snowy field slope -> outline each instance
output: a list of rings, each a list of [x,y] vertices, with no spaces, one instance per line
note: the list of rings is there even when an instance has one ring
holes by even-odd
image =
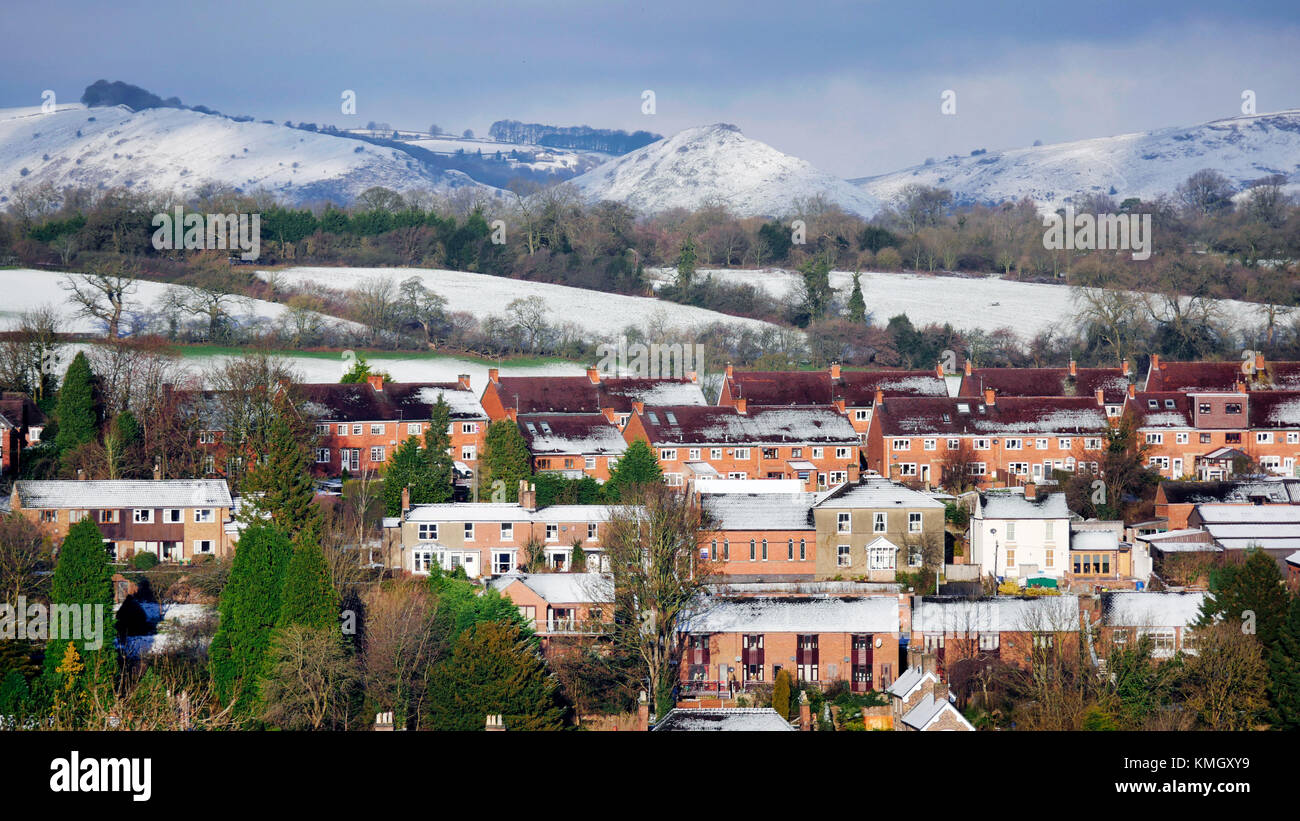
[[[954,328],[991,330],[1011,328],[1026,341],[1043,330],[1074,328],[1078,309],[1073,300],[1073,289],[1062,285],[1017,282],[995,276],[977,277],[864,272],[859,275],[866,305],[874,324],[884,326],[893,315],[906,314],[914,325],[950,323]],[[752,270],[702,269],[696,273],[725,282],[752,284],[779,298],[790,297],[799,279],[797,272],[774,269]],[[1258,305],[1222,299],[1219,304],[1226,322],[1238,328],[1259,323]],[[832,271],[829,278],[841,301],[846,300],[852,288],[852,272]],[[647,269],[647,275],[662,282],[675,276],[671,269]]]
[[[485,157],[504,155],[510,167],[546,172],[564,172],[579,174],[591,169],[610,159],[610,155],[597,152],[589,152],[527,144],[518,144],[478,138],[458,138],[447,136],[401,140],[407,144],[436,153],[452,155],[461,152],[472,155],[480,153]],[[530,161],[518,160],[508,156],[516,152],[533,157]]]
[[[796,200],[822,195],[849,211],[869,217],[879,210],[880,204],[875,195],[819,170],[803,160],[785,154],[761,142],[745,137],[734,125],[718,124],[688,129],[610,161],[570,181],[589,201],[619,200],[646,214],[677,207],[694,209],[711,202],[723,203],[739,216],[775,216],[790,213]]]
[[[582,337],[613,340],[629,327],[686,333],[696,328],[718,322],[753,328],[771,327],[768,323],[646,297],[627,296],[554,284],[523,281],[483,274],[434,269],[298,267],[273,272],[261,271],[258,275],[283,287],[299,287],[311,284],[345,292],[369,280],[387,277],[397,283],[417,275],[428,288],[447,300],[447,310],[469,312],[481,318],[491,314],[504,314],[508,303],[517,298],[540,297],[547,304],[549,321],[556,325],[573,323]]]
[[[1128,197],[1152,199],[1161,194],[1170,194],[1194,172],[1208,168],[1221,172],[1240,189],[1248,182],[1276,173],[1288,176],[1290,192],[1300,191],[1300,110],[1231,118],[1188,127],[1180,127],[952,158],[879,176],[849,181],[885,203],[893,199],[906,184],[916,183],[950,189],[959,204],[988,203],[1029,197],[1049,211],[1064,205],[1069,198],[1088,193],[1110,194],[1117,202]]]
[[[26,269],[0,269],[0,331],[16,328],[20,312],[46,306],[53,307],[61,318],[60,331],[67,333],[104,333],[104,324],[93,318],[78,316],[76,307],[69,297],[66,287],[72,275],[65,273]],[[193,291],[189,287],[139,280],[127,298],[127,309],[124,313],[123,331],[165,330],[162,308],[168,297],[183,297]],[[242,326],[253,327],[277,323],[287,309],[285,305],[261,300],[245,299],[233,309],[236,319]],[[327,316],[323,320],[328,324],[360,328],[355,323]],[[197,322],[203,318],[186,317]]]
[[[0,208],[4,206],[15,185],[50,182],[57,187],[76,186],[95,188],[123,186],[138,190],[190,194],[205,183],[216,181],[246,192],[265,188],[291,204],[324,199],[347,202],[371,186],[385,186],[399,191],[425,189],[440,193],[471,186],[495,195],[496,189],[481,185],[460,172],[432,170],[404,152],[346,138],[256,122],[242,122],[182,109],[156,109],[134,112],[123,106],[90,108],[77,104],[61,106],[45,115],[38,108],[0,109]]]

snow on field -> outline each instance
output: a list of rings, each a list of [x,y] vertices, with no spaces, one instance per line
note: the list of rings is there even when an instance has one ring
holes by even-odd
[[[0,176],[1,206],[14,185],[49,181],[59,188],[70,185],[92,188],[124,186],[163,193],[192,193],[206,182],[217,181],[244,191],[267,188],[291,203],[330,198],[348,201],[371,186],[381,185],[402,191],[418,187],[443,192],[467,186],[496,193],[459,172],[430,169],[405,152],[352,139],[259,122],[243,122],[183,109],[156,109],[134,112],[124,106],[87,108],[77,104],[60,106],[48,115],[29,108],[0,110]]]
[[[208,618],[216,618],[216,609],[213,605],[143,602],[141,606],[149,622],[155,626],[156,633],[145,635],[127,636],[123,650],[129,656],[136,656],[162,653],[182,649],[184,645],[182,630],[186,627],[199,624]]]
[[[77,308],[70,298],[66,286],[73,276],[67,273],[27,269],[0,269],[0,330],[9,330],[17,326],[19,313],[43,306],[53,307],[62,319],[61,331],[67,333],[103,333],[106,327],[97,319],[77,315]],[[162,308],[167,297],[189,295],[194,289],[183,286],[139,280],[128,297],[122,330],[133,332],[151,327],[160,328]],[[233,310],[239,324],[246,326],[274,323],[285,313],[287,307],[277,303],[247,298]],[[353,324],[333,317],[324,317],[328,324]]]
[[[499,366],[485,361],[447,357],[409,357],[369,356],[368,361],[373,369],[387,372],[396,382],[455,382],[460,374],[469,374],[474,394],[481,394],[487,382],[487,375],[489,367],[498,367],[502,376],[571,376],[585,374],[584,364],[560,362],[522,365],[504,363]],[[281,355],[308,382],[337,382],[351,365],[350,361],[308,356]],[[232,358],[224,355],[204,355],[184,358],[183,363],[195,373],[200,375],[214,372]]]
[[[891,317],[905,312],[914,325],[951,323],[955,328],[993,330],[1004,327],[1014,330],[1027,341],[1041,331],[1074,327],[1078,309],[1073,300],[1073,289],[1063,285],[1018,282],[995,276],[980,277],[864,272],[859,275],[867,308],[875,324],[884,325]],[[751,270],[702,270],[696,273],[725,282],[755,285],[780,298],[790,296],[800,278],[797,272],[775,269]],[[1219,304],[1227,321],[1236,328],[1258,322],[1258,305],[1234,300],[1220,300]],[[834,271],[830,273],[831,284],[841,298],[846,299],[852,287],[852,272]],[[662,283],[675,275],[671,269],[647,269],[648,276]]]
[[[275,272],[261,271],[258,275],[288,287],[313,284],[336,290],[348,290],[370,280],[386,277],[397,283],[417,275],[429,289],[446,299],[448,310],[469,312],[479,317],[504,313],[508,303],[517,298],[541,297],[546,303],[549,321],[554,324],[572,323],[580,329],[582,335],[596,342],[606,340],[613,344],[628,326],[687,334],[697,328],[717,322],[752,328],[771,327],[768,323],[645,297],[628,296],[547,283],[530,282],[489,275],[436,269],[409,269],[298,267]]]

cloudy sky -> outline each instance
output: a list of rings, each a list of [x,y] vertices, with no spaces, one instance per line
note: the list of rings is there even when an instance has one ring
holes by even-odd
[[[1259,112],[1300,108],[1300,3],[1241,0],[1092,0],[1082,3],[785,0],[662,0],[627,4],[602,0],[515,0],[503,3],[449,3],[394,0],[288,2],[261,0],[161,4],[94,0],[5,0],[0,9],[0,106],[40,105],[42,89],[54,89],[60,101],[73,101],[95,79],[121,80],[231,114],[352,126],[376,119],[403,128],[486,129],[497,118],[671,133],[693,125],[730,121],[752,136],[846,178],[883,173],[933,157],[1189,124],[1240,114],[1242,90],[1254,90]],[[357,94],[356,116],[339,112],[344,88]],[[941,93],[956,91],[956,115],[941,114]],[[656,113],[642,114],[644,90],[655,91]]]

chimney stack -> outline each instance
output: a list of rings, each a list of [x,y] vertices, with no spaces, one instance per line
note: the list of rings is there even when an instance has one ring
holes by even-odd
[[[1246,384],[1242,381],[1238,380],[1235,385],[1236,391],[1238,393],[1246,393]]]
[[[1122,360],[1122,375],[1127,378],[1130,374],[1130,361],[1126,358]]]
[[[935,373],[937,378],[943,379],[945,375],[944,370],[943,364],[941,361],[936,364]]]
[[[507,407],[505,410],[506,418],[511,421],[517,421],[518,416],[518,412],[517,408],[511,407]]]
[[[377,392],[382,392],[384,385],[384,377],[380,374],[369,374],[366,378],[370,386]]]
[[[992,388],[984,388],[984,402],[986,406],[992,407],[996,405],[996,391]]]
[[[641,690],[638,701],[638,730],[644,732],[649,730],[649,706],[646,691]]]
[[[734,376],[734,372],[733,363],[728,362],[726,366],[725,372],[726,378],[730,379]]]
[[[499,368],[488,368],[488,379],[490,383],[497,383],[499,380]]]
[[[1152,371],[1156,371],[1159,370],[1160,364],[1160,358],[1159,354],[1152,353],[1150,357],[1150,366]]]
[[[394,714],[391,712],[382,712],[376,713],[375,721],[373,731],[381,731],[390,732],[394,731]]]
[[[639,415],[644,413],[645,406],[643,401],[633,401],[633,406],[635,413]]]
[[[469,374],[459,374],[457,379],[460,389],[465,390],[471,390],[470,380],[471,378]]]
[[[832,380],[837,380],[841,378],[841,364],[838,362],[833,362],[830,367],[830,375]]]
[[[592,384],[600,384],[600,375],[599,371],[596,367],[592,366],[586,369],[586,373],[589,380]]]
[[[970,376],[972,372],[972,367],[971,362],[968,358],[964,363],[964,372],[966,376]]]
[[[401,496],[401,514],[403,518],[408,514],[411,506],[410,491],[409,485],[402,487]]]
[[[1255,357],[1255,369],[1257,372],[1265,370],[1267,365],[1265,357],[1262,352],[1256,352]]]
[[[77,479],[83,481],[87,479],[84,469],[78,468],[76,472]]]
[[[1096,401],[1099,406],[1104,406],[1105,402],[1104,399],[1104,389],[1098,388],[1095,392]]]
[[[1075,359],[1071,359],[1069,363],[1069,373],[1071,377],[1077,377],[1077,363]]]
[[[520,480],[518,495],[518,502],[521,507],[530,512],[536,510],[536,495],[535,484],[530,483],[525,480]]]
[[[1129,398],[1136,398],[1136,386],[1134,383],[1130,383],[1128,387],[1128,394]]]
[[[799,729],[802,731],[811,731],[812,727],[811,714],[811,710],[806,691],[801,691],[799,702]]]
[[[1024,485],[1024,498],[1031,501],[1037,499],[1037,490],[1035,482],[1029,482]]]
[[[747,415],[747,399],[742,397],[734,400],[734,406],[738,414],[743,415]]]
[[[161,481],[162,477],[162,470],[160,461],[156,460],[153,467],[153,477],[154,481]]]
[[[873,407],[878,408],[883,405],[885,400],[884,398],[883,389],[877,388],[875,394]]]

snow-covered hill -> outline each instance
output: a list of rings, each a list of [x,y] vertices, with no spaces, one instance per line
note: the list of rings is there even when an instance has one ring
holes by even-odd
[[[875,177],[850,180],[863,191],[882,201],[891,201],[907,183],[916,183],[947,188],[959,204],[999,202],[1027,196],[1051,211],[1077,196],[1094,192],[1113,196],[1118,201],[1128,197],[1150,198],[1171,193],[1194,172],[1208,168],[1221,172],[1240,189],[1248,182],[1274,174],[1287,175],[1292,192],[1300,188],[1300,109],[1276,113],[1237,117],[1196,125],[951,158]]]
[[[134,112],[124,106],[87,108],[78,104],[60,106],[48,115],[32,108],[0,110],[0,208],[4,206],[15,185],[48,181],[60,188],[67,186],[99,188],[122,186],[184,195],[211,181],[223,183],[246,192],[267,188],[286,202],[298,203],[324,199],[346,202],[376,184],[398,190],[425,189],[442,193],[469,186],[496,193],[459,172],[432,169],[402,151],[346,138],[258,122],[242,122],[182,109],[156,109]]]
[[[879,210],[879,201],[873,196],[798,159],[745,136],[734,125],[718,124],[688,129],[606,163],[571,181],[590,201],[609,200],[621,201],[644,213],[654,213],[675,207],[696,208],[711,202],[723,203],[740,216],[790,214],[796,201],[822,194],[848,211],[868,216]]]

